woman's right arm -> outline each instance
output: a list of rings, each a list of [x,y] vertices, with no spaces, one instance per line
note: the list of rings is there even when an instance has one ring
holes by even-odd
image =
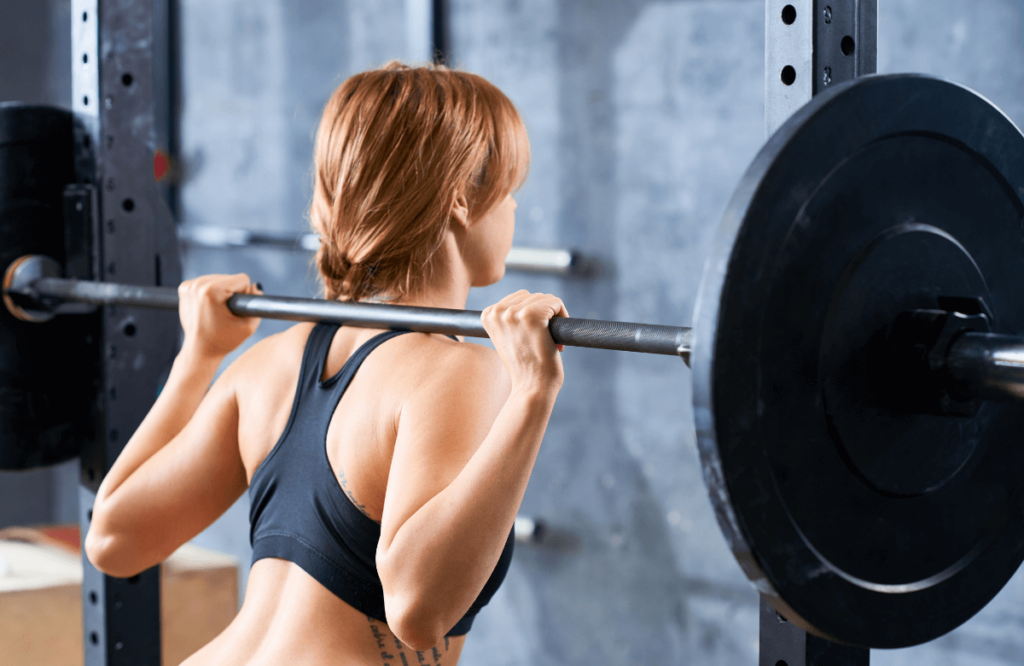
[[[376,562],[384,590],[388,624],[397,637],[416,650],[434,646],[467,611],[490,576],[503,549],[521,503],[562,379],[561,361],[547,327],[553,316],[567,316],[561,301],[553,296],[518,292],[485,310],[481,319],[496,348],[498,359],[492,353],[460,354],[461,361],[432,373],[432,379],[403,407],[387,486]]]

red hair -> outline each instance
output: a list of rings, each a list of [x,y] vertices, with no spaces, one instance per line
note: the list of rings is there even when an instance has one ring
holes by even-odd
[[[310,218],[322,241],[316,259],[328,299],[356,301],[375,296],[393,299],[416,293],[438,273],[447,269],[438,250],[450,223],[453,202],[462,193],[469,202],[470,220],[483,215],[522,184],[529,166],[529,148],[522,120],[511,101],[495,86],[479,76],[438,66],[410,67],[391,62],[380,69],[357,74],[342,83],[327,102],[316,137],[314,154],[315,176]]]

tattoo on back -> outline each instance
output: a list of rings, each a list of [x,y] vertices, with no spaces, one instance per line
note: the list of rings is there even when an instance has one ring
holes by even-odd
[[[354,495],[349,489],[347,485],[347,481],[343,468],[338,473],[338,478],[341,487],[351,501],[361,512],[366,513],[366,507],[358,501]]]
[[[368,614],[366,617],[380,653],[382,661],[382,666],[397,666],[400,660],[401,666],[410,666],[411,655],[407,656],[406,646],[395,636],[391,634],[395,651],[394,655],[386,650],[386,638],[377,621]],[[427,651],[416,651],[416,664],[422,664],[432,666],[443,666],[441,662],[441,652],[435,647],[430,649],[429,656],[433,658],[431,663],[427,661],[428,657]],[[449,645],[449,638],[444,636],[446,653]]]

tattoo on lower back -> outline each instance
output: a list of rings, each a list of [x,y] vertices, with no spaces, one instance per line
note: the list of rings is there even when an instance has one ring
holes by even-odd
[[[389,653],[385,647],[386,643],[386,637],[373,617],[367,615],[366,617],[380,653],[382,661],[382,666],[397,666],[396,658],[401,661],[401,666],[410,666],[410,661],[406,654],[406,647],[397,636],[391,635],[394,644],[395,654]],[[428,656],[434,657],[431,666],[441,666],[441,652],[435,647],[430,649],[430,655],[425,651],[416,651],[418,664],[428,664]],[[444,639],[446,653],[449,646],[449,639],[446,635]]]
[[[340,486],[351,501],[361,512],[366,513],[366,507],[360,503],[358,501],[354,495],[349,489],[347,485],[347,480],[343,469],[339,471],[338,476]]]

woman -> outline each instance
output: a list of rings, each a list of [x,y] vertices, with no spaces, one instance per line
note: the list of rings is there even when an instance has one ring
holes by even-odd
[[[189,659],[187,665],[456,664],[473,618],[502,582],[511,554],[511,530],[563,376],[560,358],[546,327],[551,317],[568,315],[559,298],[519,291],[485,310],[482,319],[497,351],[444,336],[301,324],[259,342],[239,357],[206,392],[222,359],[255,331],[258,321],[231,316],[224,303],[233,292],[259,293],[245,275],[200,277],[179,287],[184,343],[159,398],[106,477],[97,496],[85,550],[93,564],[112,576],[130,576],[158,563],[209,525],[250,487],[254,560],[242,609],[227,630]],[[510,100],[480,77],[439,67],[411,68],[393,64],[345,80],[326,105],[316,140],[312,224],[323,240],[317,259],[327,298],[463,309],[470,287],[492,284],[501,278],[514,227],[514,192],[524,179],[530,155],[524,127]]]

